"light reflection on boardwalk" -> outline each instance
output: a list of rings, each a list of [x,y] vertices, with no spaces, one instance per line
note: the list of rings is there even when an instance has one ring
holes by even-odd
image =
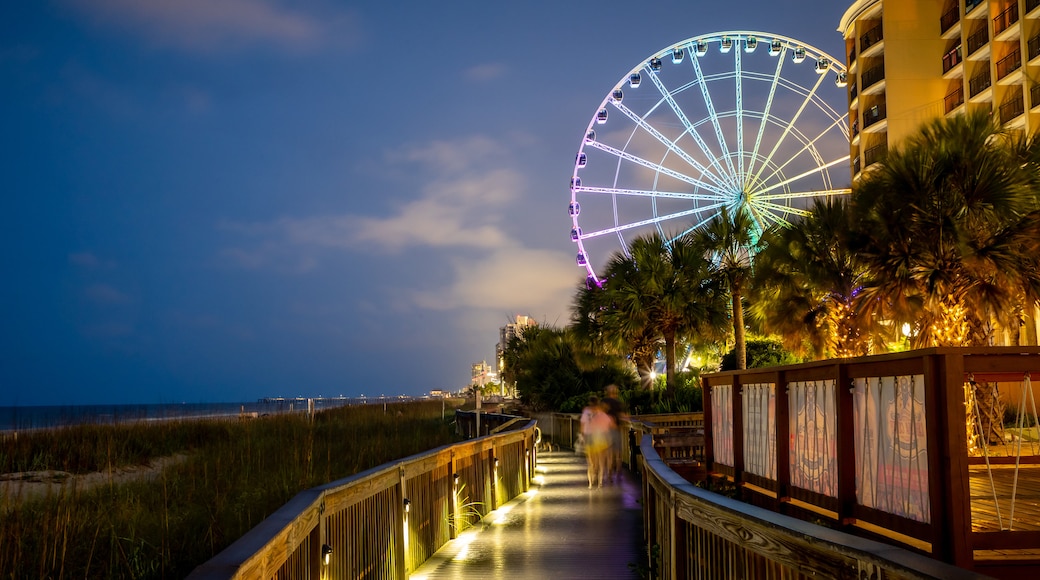
[[[584,458],[569,451],[539,454],[539,473],[544,479],[543,483],[486,518],[481,531],[469,531],[445,546],[429,561],[409,576],[413,579],[477,579],[500,578],[514,580],[549,578],[555,580],[575,578],[639,578],[634,566],[645,563],[642,549],[640,485],[627,471],[622,481],[605,483],[601,489],[588,489]]]

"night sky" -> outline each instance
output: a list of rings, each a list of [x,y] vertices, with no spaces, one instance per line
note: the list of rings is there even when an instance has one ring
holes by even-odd
[[[699,34],[728,30],[766,31],[797,38],[840,58],[844,47],[836,26],[848,5],[840,2],[593,2],[570,0],[511,2],[292,2],[253,0],[44,0],[6,3],[0,9],[0,242],[0,405],[246,401],[265,396],[411,395],[468,385],[471,362],[493,361],[498,328],[520,313],[545,324],[565,325],[573,292],[586,275],[575,263],[567,207],[575,152],[598,105],[624,73],[662,48]]]

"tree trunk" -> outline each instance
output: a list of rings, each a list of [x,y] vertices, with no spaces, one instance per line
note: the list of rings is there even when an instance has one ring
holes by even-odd
[[[665,341],[666,377],[666,392],[669,398],[674,398],[675,394],[675,330],[669,329],[663,333]]]
[[[741,291],[739,287],[734,286],[731,292],[732,300],[732,309],[734,333],[735,345],[736,365],[738,370],[743,370],[747,368],[746,342],[742,304]]]

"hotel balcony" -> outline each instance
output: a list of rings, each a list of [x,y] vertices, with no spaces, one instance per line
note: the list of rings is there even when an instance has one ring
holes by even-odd
[[[1029,88],[1030,98],[1030,105],[1033,110],[1040,110],[1040,84],[1034,84]]]
[[[943,13],[940,19],[940,29],[942,37],[947,39],[957,37],[960,31],[960,10],[958,5],[954,5]]]
[[[881,123],[887,119],[887,113],[885,103],[880,103],[865,109],[862,113],[863,131],[873,133],[885,130],[888,123]]]
[[[1024,124],[1024,118],[1022,123],[1012,123],[1013,120],[1021,118],[1025,111],[1024,105],[1021,92],[1016,91],[1013,95],[1011,99],[1003,103],[999,107],[999,117],[1001,125],[1013,125],[1015,126]]]
[[[993,19],[994,39],[1000,41],[1006,41],[1019,37],[1019,27],[1013,25],[1019,21],[1019,14],[1017,0]]]
[[[1016,46],[1011,53],[997,61],[996,66],[996,72],[998,84],[1011,84],[1020,79],[1022,73],[1016,74],[1012,74],[1021,69],[1022,62],[1020,49]]]
[[[990,73],[987,66],[983,72],[972,77],[969,81],[969,98],[976,102],[984,100],[988,97],[988,93],[992,83]]]
[[[989,58],[990,52],[988,30],[988,26],[981,26],[967,37],[967,56],[969,60],[983,60]]]
[[[862,94],[876,94],[882,92],[884,88],[885,71],[883,62],[863,72],[860,81]]]
[[[1040,33],[1027,40],[1027,53],[1030,64],[1037,64],[1034,60],[1040,57]]]
[[[879,160],[887,153],[887,143],[882,143],[869,148],[864,151],[864,168],[868,167]]]
[[[959,108],[964,102],[963,84],[958,84],[956,89],[944,97],[944,109],[946,114],[950,114]]]
[[[951,50],[943,56],[942,63],[942,67],[944,78],[949,78],[957,76],[962,76],[962,74],[948,74],[959,64],[963,61],[962,50],[962,45],[958,44],[955,48]]]
[[[965,0],[965,16],[973,16],[977,17],[977,15],[973,14],[979,6],[985,6],[986,2],[983,0]]]
[[[1040,0],[1026,0],[1025,4],[1025,8],[1027,17],[1031,17],[1036,16],[1031,13],[1040,7]]]
[[[860,56],[867,57],[881,52],[881,45],[883,38],[883,32],[882,25],[880,22],[862,34],[859,39],[860,49]]]

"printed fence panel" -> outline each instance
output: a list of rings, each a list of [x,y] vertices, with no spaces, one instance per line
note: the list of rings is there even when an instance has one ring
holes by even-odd
[[[856,488],[858,504],[917,521],[928,523],[930,519],[928,484],[928,466],[924,376],[918,375],[859,378],[854,380],[855,447],[857,456]]]
[[[834,379],[788,382],[790,450],[790,481],[791,485],[830,497],[837,497],[837,429],[836,424],[837,410]]]
[[[715,461],[728,466],[734,466],[733,434],[733,406],[732,395],[733,389],[732,385],[716,385],[711,388],[712,420],[712,444]]]
[[[776,387],[774,383],[742,384],[744,444],[744,471],[775,480],[777,475],[776,456]]]

